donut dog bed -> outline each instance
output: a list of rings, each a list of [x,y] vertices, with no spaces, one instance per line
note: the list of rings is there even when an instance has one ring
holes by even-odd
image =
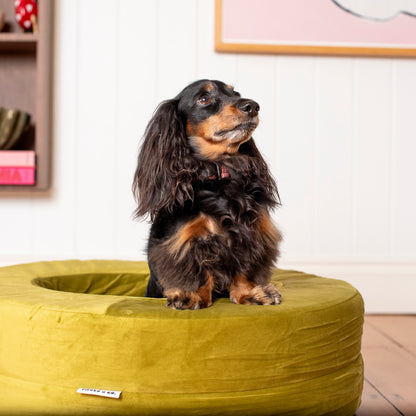
[[[363,379],[363,364],[360,351],[363,320],[363,301],[357,290],[345,282],[292,271],[276,270],[272,280],[282,293],[282,305],[264,306],[235,305],[227,299],[217,300],[211,308],[193,311],[178,311],[165,308],[165,299],[143,298],[149,273],[146,263],[122,261],[59,261],[36,263],[0,268],[0,414],[15,415],[253,415],[321,415],[352,416],[360,403]],[[79,388],[122,392],[118,399],[78,393]]]

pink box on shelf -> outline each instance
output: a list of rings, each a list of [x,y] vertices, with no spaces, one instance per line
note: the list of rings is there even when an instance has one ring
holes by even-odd
[[[0,166],[0,185],[35,185],[35,167],[7,166]]]
[[[35,151],[30,150],[26,151],[10,151],[0,151],[0,185],[35,185],[36,165],[36,158]]]
[[[4,150],[0,152],[0,167],[35,167],[36,159],[35,151],[29,150],[16,151],[12,150]]]

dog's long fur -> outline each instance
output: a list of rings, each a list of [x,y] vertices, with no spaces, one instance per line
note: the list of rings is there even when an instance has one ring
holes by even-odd
[[[132,188],[138,204],[135,214],[139,217],[150,215],[152,224],[148,245],[148,258],[151,274],[146,293],[148,297],[167,297],[167,306],[176,309],[197,309],[210,306],[216,297],[229,296],[234,303],[253,304],[280,304],[280,295],[270,281],[272,268],[277,257],[280,234],[271,221],[269,212],[280,203],[276,185],[251,136],[252,131],[257,127],[259,106],[255,101],[244,99],[231,87],[219,81],[201,80],[188,86],[173,99],[162,102],[156,110],[145,131]]]

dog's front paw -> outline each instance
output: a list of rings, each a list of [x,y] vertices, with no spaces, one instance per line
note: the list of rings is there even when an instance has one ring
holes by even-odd
[[[167,301],[166,306],[172,309],[183,310],[187,309],[194,310],[200,309],[211,305],[205,305],[199,294],[194,292],[187,291],[183,291],[179,289],[170,289],[165,292],[165,296],[167,297]]]
[[[264,294],[263,296],[266,300],[266,302],[262,304],[268,304],[272,305],[281,303],[281,295],[272,283],[270,283],[267,285],[262,287]]]
[[[241,304],[252,305],[276,305],[281,303],[281,295],[277,290],[272,283],[262,286],[258,285],[253,287],[251,290],[247,291],[235,290],[231,290],[230,295],[230,300],[235,303]]]

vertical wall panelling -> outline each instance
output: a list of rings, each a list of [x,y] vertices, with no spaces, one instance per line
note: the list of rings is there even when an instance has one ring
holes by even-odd
[[[55,75],[54,102],[53,148],[52,165],[52,188],[46,194],[38,198],[34,198],[34,218],[33,222],[34,232],[34,241],[32,255],[38,258],[59,258],[64,255],[75,257],[76,242],[75,238],[77,225],[75,216],[77,199],[77,190],[75,184],[77,165],[76,155],[77,141],[77,123],[78,119],[77,108],[79,96],[79,92],[77,88],[79,75],[78,70],[79,24],[79,1],[75,0],[71,2],[57,2],[56,7],[56,20],[61,23],[55,26],[55,64],[54,71]],[[65,35],[72,32],[72,36]]]
[[[158,0],[159,11],[157,16],[158,22],[157,48],[158,54],[158,67],[156,73],[157,74],[158,96],[158,101],[173,97],[186,85],[193,81],[196,76],[196,50],[197,46],[196,11],[197,3],[193,0]]]
[[[34,213],[32,197],[28,195],[20,195],[16,197],[10,194],[0,195],[0,256],[4,258],[11,258],[10,262],[23,261],[33,252],[34,228]]]
[[[393,151],[392,186],[394,190],[393,211],[393,243],[392,248],[394,257],[401,258],[415,258],[416,252],[416,200],[415,187],[416,169],[415,156],[416,130],[415,126],[416,114],[415,98],[416,94],[416,60],[400,60],[394,63],[396,67],[395,74],[396,95],[395,100],[396,116]]]
[[[355,127],[353,157],[354,238],[354,254],[359,256],[361,252],[369,256],[379,256],[383,257],[389,255],[390,228],[390,209],[391,189],[390,175],[391,161],[392,107],[391,103],[392,81],[391,60],[360,59],[354,62],[356,71],[354,72],[356,80],[354,108],[354,123]]]
[[[315,101],[316,109],[317,136],[315,140],[315,182],[316,192],[314,196],[316,200],[314,247],[315,252],[327,256],[352,255],[352,201],[351,142],[353,134],[352,124],[353,82],[352,60],[348,58],[318,58],[317,76],[318,94]]]
[[[277,61],[275,99],[276,103],[275,118],[275,153],[272,160],[272,166],[276,173],[282,201],[282,206],[277,215],[278,220],[284,235],[282,255],[291,257],[312,255],[313,225],[314,220],[313,209],[315,194],[313,177],[314,172],[313,146],[315,139],[315,59],[300,57],[293,58],[285,57],[279,57]]]
[[[79,47],[78,64],[79,78],[78,105],[77,164],[76,183],[78,196],[76,213],[77,229],[76,242],[78,256],[107,256],[114,252],[115,228],[115,191],[116,187],[115,164],[117,91],[117,69],[118,11],[120,3],[110,0],[91,0],[86,2],[80,2],[80,17],[79,28],[82,38]]]
[[[145,259],[144,249],[148,231],[148,227],[145,221],[133,221],[132,216],[135,206],[131,189],[137,159],[137,155],[140,141],[147,123],[150,118],[156,104],[156,84],[154,75],[157,70],[157,23],[157,2],[128,0],[120,2],[119,23],[119,36],[117,62],[118,83],[117,100],[116,153],[116,212],[114,220],[116,224],[116,248],[117,258]]]

